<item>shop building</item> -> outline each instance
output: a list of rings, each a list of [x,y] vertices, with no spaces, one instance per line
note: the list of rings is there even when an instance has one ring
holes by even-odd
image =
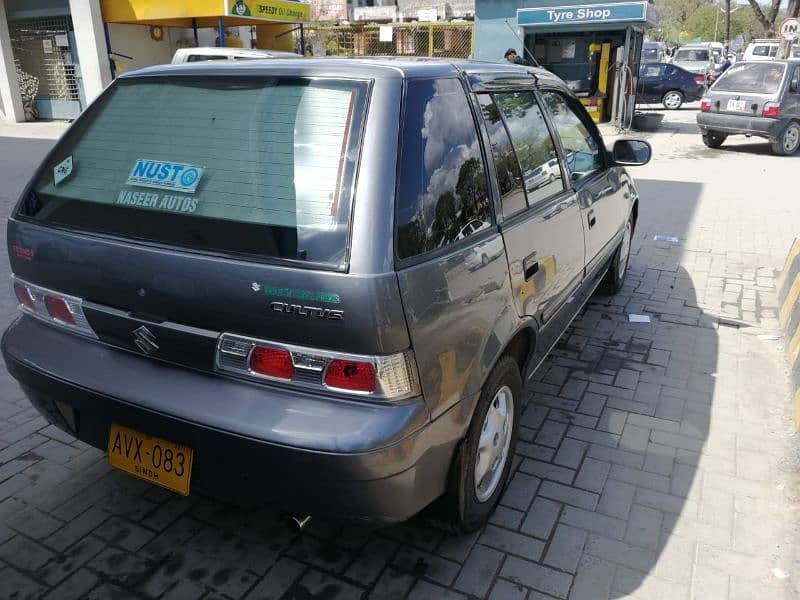
[[[107,86],[117,73],[157,64],[169,63],[177,48],[193,46],[219,46],[252,47],[291,51],[295,49],[295,36],[311,18],[311,3],[290,0],[103,0],[0,0],[0,120],[23,122],[35,113],[41,118],[72,119]]]
[[[632,117],[635,105],[635,91],[643,41],[647,29],[658,25],[659,16],[653,5],[645,0],[639,1],[586,2],[576,3],[565,0],[550,0],[536,4],[522,0],[475,0],[475,40],[476,58],[493,61],[502,60],[506,49],[514,47],[519,55],[536,62],[561,77],[580,98],[596,122],[614,121],[627,127]]]

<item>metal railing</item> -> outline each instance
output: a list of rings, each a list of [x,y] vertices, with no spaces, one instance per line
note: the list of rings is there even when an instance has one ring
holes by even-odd
[[[340,26],[310,25],[304,28],[306,51],[311,50],[315,56],[399,56],[467,58],[472,55],[474,46],[473,23],[469,22],[457,23],[402,23],[382,25],[360,25],[356,24]],[[299,36],[296,45],[299,49]]]

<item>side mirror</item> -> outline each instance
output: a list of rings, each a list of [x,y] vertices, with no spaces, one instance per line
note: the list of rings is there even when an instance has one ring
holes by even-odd
[[[652,154],[652,148],[648,142],[641,140],[629,140],[619,140],[615,142],[612,153],[615,164],[623,166],[642,166],[646,164],[650,161]]]

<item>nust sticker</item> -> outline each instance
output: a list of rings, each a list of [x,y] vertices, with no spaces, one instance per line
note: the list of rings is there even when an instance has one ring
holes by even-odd
[[[54,184],[57,185],[71,174],[73,170],[73,159],[72,154],[54,167]]]
[[[144,159],[137,159],[126,183],[128,185],[170,190],[186,193],[194,193],[204,172],[204,167],[196,165]]]

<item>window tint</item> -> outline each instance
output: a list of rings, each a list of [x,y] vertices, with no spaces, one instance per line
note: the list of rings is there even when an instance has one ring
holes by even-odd
[[[785,67],[783,63],[760,62],[744,62],[730,67],[714,85],[714,91],[746,92],[756,93],[773,94],[779,90],[785,72]]]
[[[517,159],[502,118],[496,105],[489,94],[482,94],[478,96],[490,139],[500,194],[503,214],[508,217],[526,208],[526,201],[522,177]]]
[[[705,62],[709,60],[709,54],[708,50],[698,49],[679,49],[675,55],[675,61],[700,62]]]
[[[232,252],[344,266],[348,239],[351,191],[367,89],[365,84],[343,81],[312,81],[292,78],[200,77],[121,79],[63,137],[21,209],[23,214],[51,224],[204,250]]]
[[[224,55],[202,55],[192,54],[187,57],[187,62],[196,62],[218,60],[227,60],[228,57]]]
[[[408,81],[401,141],[401,158],[396,206],[397,240],[397,251],[399,258],[405,258],[442,247],[489,227],[491,223],[491,211],[485,170],[474,120],[465,91],[458,79]]]
[[[664,68],[664,73],[666,77],[673,77],[679,75],[682,70],[672,65],[666,65]]]
[[[532,205],[564,189],[560,166],[554,144],[541,111],[532,92],[506,92],[494,94],[495,101],[505,119],[521,167],[524,186],[527,193],[528,204]]]
[[[572,181],[577,181],[604,167],[600,149],[600,143],[592,134],[587,126],[578,116],[569,105],[565,97],[558,93],[549,91],[542,94],[546,108],[552,119],[561,141],[565,155],[567,168]]]

